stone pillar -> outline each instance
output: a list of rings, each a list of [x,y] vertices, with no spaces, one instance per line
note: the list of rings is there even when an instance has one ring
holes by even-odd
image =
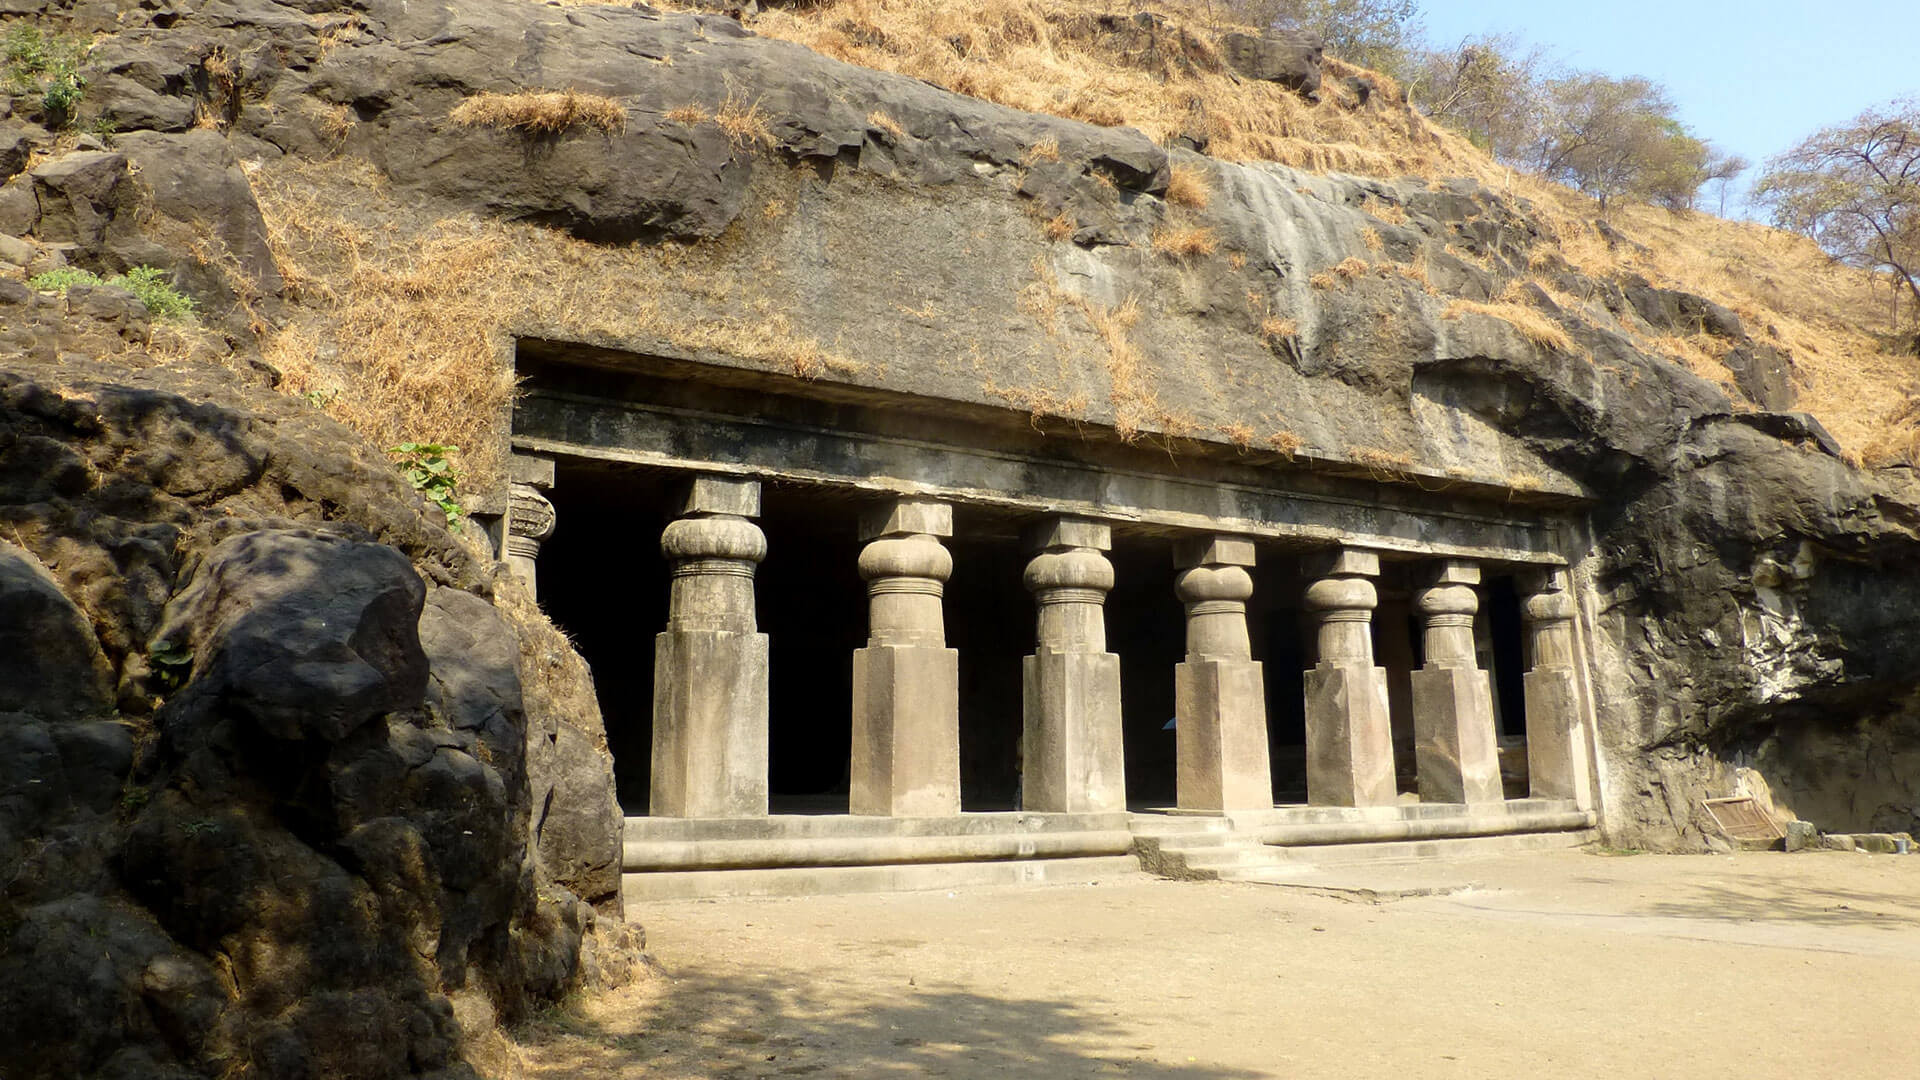
[[[1037,650],[1023,660],[1023,809],[1042,812],[1098,812],[1126,810],[1118,655],[1107,652],[1103,602],[1114,581],[1113,566],[1102,553],[1111,547],[1110,527],[1104,523],[1055,517],[1028,534],[1028,547],[1038,551],[1025,570],[1024,584],[1036,597],[1038,616]]]
[[[859,571],[868,584],[871,635],[865,648],[854,651],[850,812],[857,815],[938,816],[959,813],[958,652],[945,647],[942,589],[952,570],[952,557],[937,538],[952,536],[952,508],[948,503],[902,498],[861,516],[860,538],[869,542],[859,557]]]
[[[759,482],[718,476],[698,476],[683,488],[678,518],[666,527],[660,544],[672,567],[668,625],[656,638],[650,814],[668,817],[747,817],[767,814],[768,696],[768,638],[757,632],[753,575],[767,551],[764,534],[750,519],[759,513]]]
[[[1273,808],[1262,664],[1252,661],[1245,606],[1254,586],[1246,568],[1255,564],[1255,548],[1251,540],[1225,536],[1200,536],[1176,541],[1173,558],[1180,572],[1174,584],[1186,612],[1186,658],[1175,669],[1178,806],[1183,809],[1221,811]]]
[[[1500,802],[1503,798],[1489,674],[1478,667],[1474,627],[1480,571],[1477,565],[1463,560],[1443,560],[1428,569],[1430,584],[1416,595],[1416,604],[1424,619],[1424,667],[1412,675],[1417,782],[1423,802],[1468,803]]]
[[[552,488],[555,476],[554,459],[539,455],[515,454],[510,458],[508,512],[502,545],[502,553],[512,572],[537,596],[536,562],[541,545],[553,534],[556,522],[554,508],[543,492]]]
[[[1308,799],[1311,804],[1361,807],[1394,804],[1396,793],[1385,670],[1374,664],[1370,620],[1378,595],[1372,579],[1380,574],[1377,554],[1346,548],[1316,558],[1307,567],[1309,574],[1319,578],[1306,589],[1306,606],[1318,619],[1318,662],[1305,675]]]
[[[1583,809],[1591,806],[1589,752],[1581,717],[1576,679],[1573,631],[1574,600],[1568,589],[1568,573],[1562,568],[1539,569],[1521,582],[1528,591],[1523,607],[1531,667],[1523,678],[1530,786],[1530,794],[1535,798],[1573,800]]]

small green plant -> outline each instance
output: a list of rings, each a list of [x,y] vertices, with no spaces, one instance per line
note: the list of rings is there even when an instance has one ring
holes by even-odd
[[[148,654],[148,662],[156,685],[164,694],[170,694],[183,686],[189,677],[193,661],[193,655],[190,649],[167,641],[160,641],[151,645]]]
[[[64,295],[72,285],[106,285],[123,289],[134,294],[153,315],[162,319],[183,320],[191,318],[195,308],[195,301],[172,286],[166,279],[166,272],[157,267],[139,266],[105,280],[90,271],[71,267],[64,267],[42,273],[31,278],[28,284],[37,290]]]
[[[448,456],[458,451],[459,447],[445,444],[409,442],[390,448],[389,453],[397,455],[403,474],[411,485],[444,513],[450,528],[458,530],[461,508],[456,496],[458,476]]]
[[[91,271],[71,267],[62,267],[33,276],[27,283],[36,290],[64,295],[72,285],[101,285],[104,281]]]
[[[151,792],[146,786],[129,784],[123,790],[120,800],[120,807],[123,817],[130,818],[138,814],[151,800]]]
[[[18,23],[9,29],[0,44],[0,56],[4,56],[4,78],[0,80],[8,93],[19,95],[38,95],[52,125],[58,127],[70,121],[86,86],[80,67],[89,47],[83,40],[45,32],[32,24]]]
[[[168,280],[163,270],[149,266],[138,266],[110,280],[106,284],[126,289],[139,298],[152,314],[163,319],[185,319],[192,316],[195,304],[192,298],[176,290]]]

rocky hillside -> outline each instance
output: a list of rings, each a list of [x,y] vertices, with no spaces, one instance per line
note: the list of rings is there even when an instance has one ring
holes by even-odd
[[[515,338],[539,336],[642,351],[666,348],[769,371],[1021,409],[1043,427],[1100,429],[1181,455],[1215,455],[1560,507],[1590,499],[1615,843],[1699,847],[1693,802],[1757,768],[1792,809],[1832,830],[1911,828],[1920,796],[1915,666],[1920,606],[1920,494],[1909,468],[1859,469],[1861,438],[1805,413],[1824,329],[1741,298],[1720,262],[1693,285],[1625,223],[1580,218],[1559,196],[1498,183],[1363,74],[1325,62],[1307,41],[1239,44],[1119,10],[1072,24],[1075,46],[1151,83],[1256,88],[1238,126],[1131,125],[1127,93],[1040,112],[955,67],[939,87],[862,53],[918,51],[870,19],[782,14],[766,22],[870,67],[759,34],[728,15],[488,0],[98,2],[11,6],[8,26],[85,44],[79,100],[55,109],[44,73],[11,83],[0,152],[0,606],[9,678],[0,679],[0,865],[19,866],[0,891],[0,1026],[30,1035],[25,1073],[360,1075],[458,1070],[475,1033],[592,973],[596,903],[614,890],[615,812],[585,668],[509,582],[402,483],[378,449],[405,441],[456,443],[470,507],[499,505]],[[56,296],[50,272],[110,278],[151,266],[198,304],[193,320],[159,319],[132,291],[84,279]],[[1403,159],[1361,154],[1366,130],[1401,130]],[[1279,115],[1295,143],[1253,141]]]

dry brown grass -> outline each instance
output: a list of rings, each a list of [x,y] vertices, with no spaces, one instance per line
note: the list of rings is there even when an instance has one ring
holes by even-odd
[[[1169,203],[1196,209],[1204,209],[1210,201],[1210,187],[1205,169],[1190,165],[1176,165],[1171,168],[1169,182],[1165,197]]]
[[[1284,430],[1277,430],[1267,436],[1267,444],[1277,451],[1291,458],[1304,446],[1304,441],[1292,432]]]
[[[1217,236],[1211,228],[1194,226],[1175,226],[1156,229],[1152,236],[1152,247],[1157,253],[1172,258],[1185,259],[1215,254],[1219,245]]]
[[[737,87],[731,87],[721,105],[714,115],[714,121],[737,147],[745,149],[757,144],[770,144],[774,141],[770,126],[772,116],[762,108],[762,99],[757,97],[750,99]]]
[[[1369,264],[1356,257],[1348,257],[1338,264],[1310,277],[1310,286],[1322,290],[1330,289],[1366,274],[1370,269]]]
[[[1468,313],[1492,317],[1507,323],[1520,332],[1523,337],[1537,345],[1562,353],[1575,352],[1575,343],[1562,326],[1545,314],[1531,307],[1507,301],[1484,303],[1466,300],[1454,300],[1443,310],[1442,317],[1446,319],[1457,319]]]
[[[312,102],[316,125],[323,137],[336,144],[343,142],[359,122],[351,107],[346,103],[322,104],[315,99],[304,99]]]
[[[1057,214],[1047,219],[1043,224],[1043,231],[1049,240],[1058,241],[1070,238],[1078,230],[1078,223],[1071,213],[1063,209]]]
[[[449,113],[449,120],[462,126],[518,130],[537,135],[552,135],[587,127],[610,135],[625,129],[625,110],[616,99],[569,89],[562,91],[527,91],[508,94],[485,92],[466,99]]]
[[[1265,337],[1276,340],[1284,340],[1296,337],[1299,329],[1294,319],[1269,316],[1261,320],[1260,327],[1261,334]]]
[[[695,104],[688,104],[668,109],[662,116],[667,121],[689,127],[697,126],[710,120],[711,116],[705,108]]]
[[[751,24],[757,33],[800,43],[835,59],[919,78],[952,90],[1020,109],[1054,114],[1105,126],[1132,125],[1159,142],[1186,131],[1207,136],[1212,154],[1231,160],[1272,160],[1315,170],[1334,169],[1380,175],[1493,175],[1468,142],[1429,123],[1384,89],[1365,110],[1342,98],[1339,79],[1361,70],[1330,59],[1326,93],[1317,105],[1275,84],[1239,79],[1224,64],[1216,43],[1221,34],[1237,28],[1203,5],[1148,1],[1127,8],[1161,15],[1190,32],[1187,44],[1170,34],[1162,48],[1145,55],[1116,50],[1096,20],[1114,9],[1098,0],[826,0],[817,3],[763,11]]]
[[[263,169],[254,181],[276,260],[290,279],[309,283],[286,325],[269,332],[262,349],[290,394],[324,394],[328,412],[384,447],[403,441],[438,441],[462,446],[458,467],[480,489],[500,481],[502,444],[514,387],[510,350],[514,335],[530,327],[568,327],[584,339],[652,336],[686,349],[721,351],[805,378],[858,367],[797,329],[778,297],[754,293],[735,276],[710,272],[698,254],[684,249],[590,244],[542,227],[458,217],[427,224],[416,223],[374,169],[363,162],[299,162],[288,159]],[[736,316],[704,317],[691,312],[701,298],[723,297]]]
[[[882,110],[872,110],[867,117],[869,125],[885,131],[897,140],[906,138],[907,134],[903,126],[891,116]]]
[[[1060,160],[1060,152],[1057,138],[1047,137],[1029,146],[1023,156],[1023,162],[1029,166],[1043,162],[1056,162]]]

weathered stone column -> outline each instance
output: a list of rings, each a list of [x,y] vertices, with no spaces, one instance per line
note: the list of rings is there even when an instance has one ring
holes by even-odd
[[[1479,600],[1475,589],[1481,578],[1479,567],[1464,560],[1443,560],[1428,569],[1430,584],[1416,595],[1416,604],[1424,619],[1424,666],[1411,677],[1418,788],[1422,801],[1450,803],[1500,802],[1503,796],[1489,674],[1478,667],[1473,628]]]
[[[1254,588],[1248,569],[1256,561],[1253,541],[1229,536],[1200,536],[1176,541],[1173,558],[1180,571],[1174,584],[1186,612],[1186,658],[1175,669],[1176,696],[1177,804],[1182,809],[1214,811],[1273,808],[1262,664],[1252,661],[1245,608]]]
[[[1540,569],[1522,583],[1529,593],[1523,606],[1531,667],[1523,678],[1531,796],[1539,799],[1573,799],[1583,809],[1591,806],[1588,747],[1581,718],[1576,680],[1573,630],[1574,600],[1568,589],[1568,574],[1563,568]]]
[[[1396,795],[1385,670],[1374,664],[1370,620],[1378,596],[1372,579],[1380,574],[1377,554],[1345,549],[1319,556],[1308,565],[1309,573],[1319,578],[1306,589],[1306,605],[1318,618],[1318,662],[1305,676],[1308,799],[1312,805],[1363,806],[1394,804]]]
[[[952,508],[948,503],[901,498],[861,517],[860,538],[869,542],[859,557],[859,571],[868,584],[871,633],[866,647],[854,651],[850,812],[857,815],[938,816],[959,813],[958,652],[945,647],[943,588],[952,571],[952,556],[937,538],[952,536]]]
[[[554,508],[543,492],[553,487],[555,474],[554,460],[549,457],[516,453],[510,458],[508,514],[502,542],[502,553],[512,572],[537,596],[536,561],[542,544],[553,534],[556,522]]]
[[[1028,548],[1039,550],[1024,572],[1024,583],[1039,605],[1036,653],[1024,658],[1023,809],[1044,812],[1099,812],[1125,810],[1119,657],[1106,651],[1104,600],[1114,581],[1112,565],[1102,553],[1112,547],[1109,525],[1073,518],[1054,518],[1028,534]]]
[[[683,516],[667,525],[660,545],[673,566],[667,629],[656,638],[650,814],[671,817],[747,817],[767,814],[768,695],[768,638],[757,632],[753,575],[767,551],[765,536],[750,519],[759,513],[759,482],[701,475],[686,485],[678,510]]]

